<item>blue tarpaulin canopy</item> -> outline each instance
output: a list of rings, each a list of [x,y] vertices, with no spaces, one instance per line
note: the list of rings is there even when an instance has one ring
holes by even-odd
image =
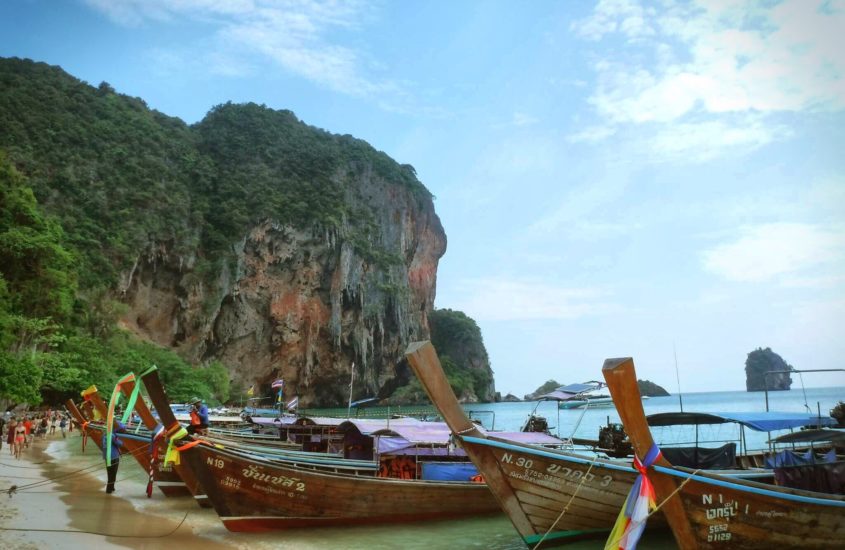
[[[650,426],[694,425],[709,424],[737,423],[757,431],[765,432],[810,426],[832,426],[836,424],[836,420],[831,417],[812,415],[807,413],[777,412],[770,411],[768,412],[734,412],[730,413],[716,412],[709,413],[685,412],[658,413],[647,416],[647,421]]]

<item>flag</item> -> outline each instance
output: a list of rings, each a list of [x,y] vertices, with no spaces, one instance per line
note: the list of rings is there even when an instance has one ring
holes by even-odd
[[[287,411],[288,410],[293,410],[297,408],[298,406],[298,396],[296,396],[288,402],[286,406]]]
[[[251,397],[254,395],[254,384],[247,390],[246,394]]]
[[[284,380],[282,379],[277,379],[272,383],[271,387],[272,389],[283,388],[284,386]]]
[[[638,456],[634,455],[634,467],[640,473],[635,481],[606,543],[605,550],[634,550],[643,531],[650,511],[656,509],[656,500],[653,486],[647,475],[647,468],[654,464],[661,456],[661,450],[653,443],[644,460],[640,461]]]

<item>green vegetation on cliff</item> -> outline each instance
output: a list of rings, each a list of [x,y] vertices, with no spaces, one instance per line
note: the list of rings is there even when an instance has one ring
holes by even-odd
[[[198,277],[210,282],[235,265],[233,248],[252,224],[268,219],[306,229],[342,233],[358,254],[375,264],[391,265],[400,260],[384,250],[375,230],[374,215],[363,206],[351,211],[347,194],[358,192],[348,185],[351,172],[364,172],[410,189],[414,197],[431,197],[410,166],[399,164],[359,139],[331,134],[302,123],[290,111],[275,111],[263,106],[226,104],[213,108],[204,120],[193,126],[148,108],[143,100],[119,94],[105,82],[95,88],[50,65],[14,58],[0,60],[0,289],[0,403],[51,401],[76,394],[92,382],[107,387],[128,370],[158,364],[174,400],[196,395],[225,400],[228,382],[224,365],[191,366],[170,351],[137,341],[114,330],[122,305],[115,299],[123,289],[119,277],[132,269],[142,255],[154,256],[160,247],[193,263]]]
[[[747,391],[782,390],[790,390],[792,379],[788,373],[766,375],[773,371],[788,371],[794,369],[782,357],[767,347],[754,350],[748,354],[745,367]]]
[[[650,381],[646,380],[638,380],[637,382],[638,386],[641,396],[653,397],[664,396],[668,396],[671,394],[662,387]]]
[[[465,401],[492,402],[495,398],[493,375],[480,330],[475,321],[462,312],[449,309],[436,309],[430,313],[429,320],[431,331],[431,341],[438,354],[441,364],[452,388],[458,398]],[[397,403],[423,403],[427,401],[427,397],[418,380],[414,376],[408,385],[398,389],[392,396],[392,400]]]

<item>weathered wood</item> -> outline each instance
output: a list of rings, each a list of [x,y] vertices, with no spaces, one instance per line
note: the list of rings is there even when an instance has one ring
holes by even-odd
[[[87,422],[85,429],[86,433],[102,452],[102,438],[108,407],[99,395],[97,388],[93,386],[83,393],[84,401],[94,408],[85,407],[81,410],[68,400],[68,408],[74,418],[80,426]],[[145,472],[149,472],[150,466],[150,441],[139,437],[124,433],[122,439],[126,450],[123,455],[130,454]],[[158,482],[159,490],[168,497],[179,496],[184,496],[189,494],[182,479],[175,472],[164,469],[160,469],[154,472],[154,480]],[[104,420],[100,421],[94,420],[93,414],[88,416],[83,413],[86,409],[96,412]]]
[[[636,476],[636,471],[624,462],[606,460],[502,440],[480,430],[465,414],[446,378],[431,342],[415,342],[407,348],[406,357],[428,395],[479,471],[526,544],[534,548],[541,542],[544,547],[585,538],[602,538],[607,536],[615,521]]]
[[[183,482],[183,486],[169,484],[165,485],[159,484],[160,490],[169,496],[193,496],[201,507],[210,508],[211,504],[201,488],[198,481],[189,468],[171,464],[164,464],[164,455],[166,448],[165,438],[161,437],[157,443],[158,448],[154,475],[154,481],[164,481],[174,470],[176,476]],[[144,425],[154,436],[160,425],[153,415],[143,398],[140,394],[135,402],[135,409]],[[128,398],[135,389],[135,381],[125,381],[121,388],[122,393]]]
[[[658,502],[664,502],[663,509],[681,550],[727,548],[759,549],[782,548],[845,548],[845,497],[792,489],[737,479],[716,474],[694,472],[686,468],[675,467],[662,458],[649,471]],[[606,360],[603,373],[628,434],[638,454],[643,457],[653,443],[644,415],[632,358]]]
[[[432,520],[499,513],[499,507],[485,484],[390,479],[367,475],[356,475],[300,468],[285,463],[248,456],[218,445],[199,444],[180,452],[181,458],[193,470],[227,529],[234,531],[259,531],[308,526],[322,526]],[[169,403],[155,371],[142,378],[151,399],[167,428],[176,420],[168,417]],[[178,443],[184,445],[194,440],[188,436]]]

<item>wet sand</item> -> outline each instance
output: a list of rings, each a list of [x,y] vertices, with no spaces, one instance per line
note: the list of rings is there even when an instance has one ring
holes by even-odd
[[[85,452],[81,453],[81,438],[76,430],[64,440],[60,437],[36,442],[19,461],[9,455],[6,444],[0,452],[0,492],[15,483],[21,489],[10,498],[0,493],[0,550],[85,549],[155,549],[172,546],[185,550],[241,549],[246,550],[282,549],[313,550],[342,549],[347,550],[442,549],[517,550],[526,547],[505,516],[410,524],[291,530],[253,534],[228,532],[213,510],[200,508],[191,497],[167,498],[156,488],[151,499],[145,496],[147,475],[130,456],[122,458],[114,495],[104,493],[106,473],[99,449],[90,440]],[[670,534],[647,535],[638,546],[644,550],[676,548]],[[603,548],[605,541],[582,541],[566,548],[573,550]],[[50,479],[37,487],[25,486]],[[78,472],[87,467],[94,467],[89,472]]]
[[[505,517],[479,519],[479,523],[453,522],[438,522],[438,534],[432,534],[432,524],[331,528],[252,534],[228,532],[213,510],[200,508],[190,497],[167,498],[156,488],[151,499],[145,496],[146,475],[132,458],[124,456],[121,462],[115,493],[108,495],[104,492],[106,475],[99,449],[89,440],[85,453],[81,453],[81,437],[75,432],[65,440],[61,438],[34,442],[19,461],[9,455],[5,444],[0,455],[0,491],[16,483],[19,489],[11,498],[0,493],[0,548],[14,550],[117,548],[150,549],[173,545],[185,550],[250,549],[280,548],[310,550],[343,548],[369,550],[402,548],[493,548],[504,550],[524,547]],[[26,485],[52,479],[36,487]],[[484,532],[486,536],[479,539],[478,532]],[[78,471],[93,466],[89,472]]]

